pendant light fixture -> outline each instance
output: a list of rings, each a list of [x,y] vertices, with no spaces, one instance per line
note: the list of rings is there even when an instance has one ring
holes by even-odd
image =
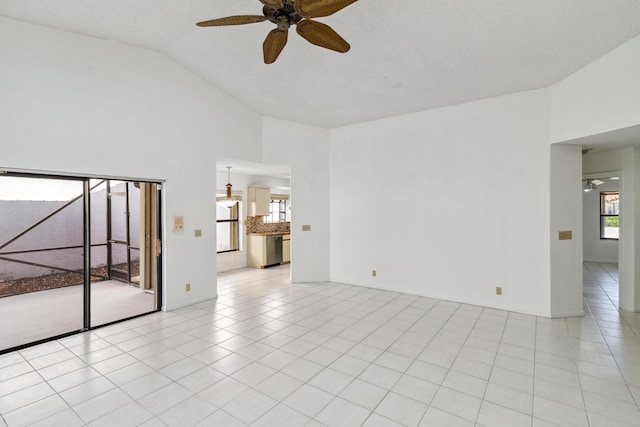
[[[226,198],[223,200],[217,202],[226,207],[231,208],[237,203],[237,200],[234,200],[232,196],[232,185],[230,181],[230,172],[231,166],[226,166],[228,170],[228,182],[226,185]]]
[[[585,192],[589,192],[597,188],[596,183],[591,179],[586,179],[588,180],[584,180],[583,191]]]

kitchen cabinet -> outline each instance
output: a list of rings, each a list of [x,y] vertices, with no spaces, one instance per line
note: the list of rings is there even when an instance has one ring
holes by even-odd
[[[247,236],[247,266],[257,268],[263,268],[267,266],[287,263],[290,262],[290,234],[274,233],[272,234],[251,234]]]
[[[265,236],[261,235],[248,235],[247,238],[247,263],[249,267],[259,268],[263,268],[266,264],[266,243]]]
[[[283,244],[282,253],[282,262],[283,264],[290,263],[290,247],[291,243],[290,239],[290,235],[285,235],[283,238],[282,246]]]
[[[269,187],[255,186],[250,186],[248,189],[248,216],[268,216],[270,213],[270,206],[271,196]]]

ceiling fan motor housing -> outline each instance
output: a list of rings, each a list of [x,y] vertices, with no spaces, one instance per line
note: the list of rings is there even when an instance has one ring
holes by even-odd
[[[284,8],[277,9],[266,5],[263,8],[263,14],[268,20],[278,25],[279,30],[286,31],[292,25],[296,25],[303,18],[295,11],[292,0],[287,0]]]

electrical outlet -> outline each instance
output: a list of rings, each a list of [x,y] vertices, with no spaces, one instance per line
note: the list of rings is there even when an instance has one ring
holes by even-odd
[[[502,295],[502,287],[496,287],[496,295]]]
[[[191,288],[191,284],[189,283],[188,282],[185,286],[185,288],[186,292],[190,292]]]
[[[377,272],[374,268],[374,270],[372,270],[372,276],[375,277],[377,276]]]
[[[196,229],[194,233],[195,235],[195,237],[201,237],[202,235],[202,230],[200,229]]]

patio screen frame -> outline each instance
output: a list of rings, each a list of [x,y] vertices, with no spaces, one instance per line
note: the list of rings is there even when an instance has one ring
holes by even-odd
[[[91,325],[91,277],[98,277],[108,280],[123,280],[117,277],[111,277],[111,257],[109,253],[108,259],[107,276],[99,276],[91,273],[91,248],[106,246],[110,253],[110,246],[109,242],[91,244],[91,191],[106,182],[108,189],[110,181],[118,181],[126,183],[127,189],[127,206],[128,204],[128,185],[137,182],[156,184],[157,188],[157,202],[155,207],[157,214],[156,234],[158,242],[162,242],[162,182],[151,180],[64,175],[43,173],[0,170],[0,176],[21,178],[65,180],[82,182],[83,189],[82,194],[68,201],[38,221],[6,241],[0,242],[0,260],[30,265],[65,272],[76,273],[80,272],[65,268],[9,258],[4,256],[68,249],[83,249],[83,327],[78,330],[74,330],[35,341],[4,349],[0,347],[0,355],[83,332],[96,329],[156,312],[161,310],[163,300],[162,287],[162,257],[157,254],[156,267],[155,306],[153,310],[95,326]],[[83,245],[79,245],[11,251],[2,251],[2,249],[45,222],[82,198],[83,214]],[[129,221],[127,220],[126,228],[127,238],[127,279],[131,282],[131,261],[130,253],[131,249],[141,249],[130,245]],[[107,228],[111,229],[111,208],[107,192]],[[91,186],[91,180],[100,180],[95,185]]]

